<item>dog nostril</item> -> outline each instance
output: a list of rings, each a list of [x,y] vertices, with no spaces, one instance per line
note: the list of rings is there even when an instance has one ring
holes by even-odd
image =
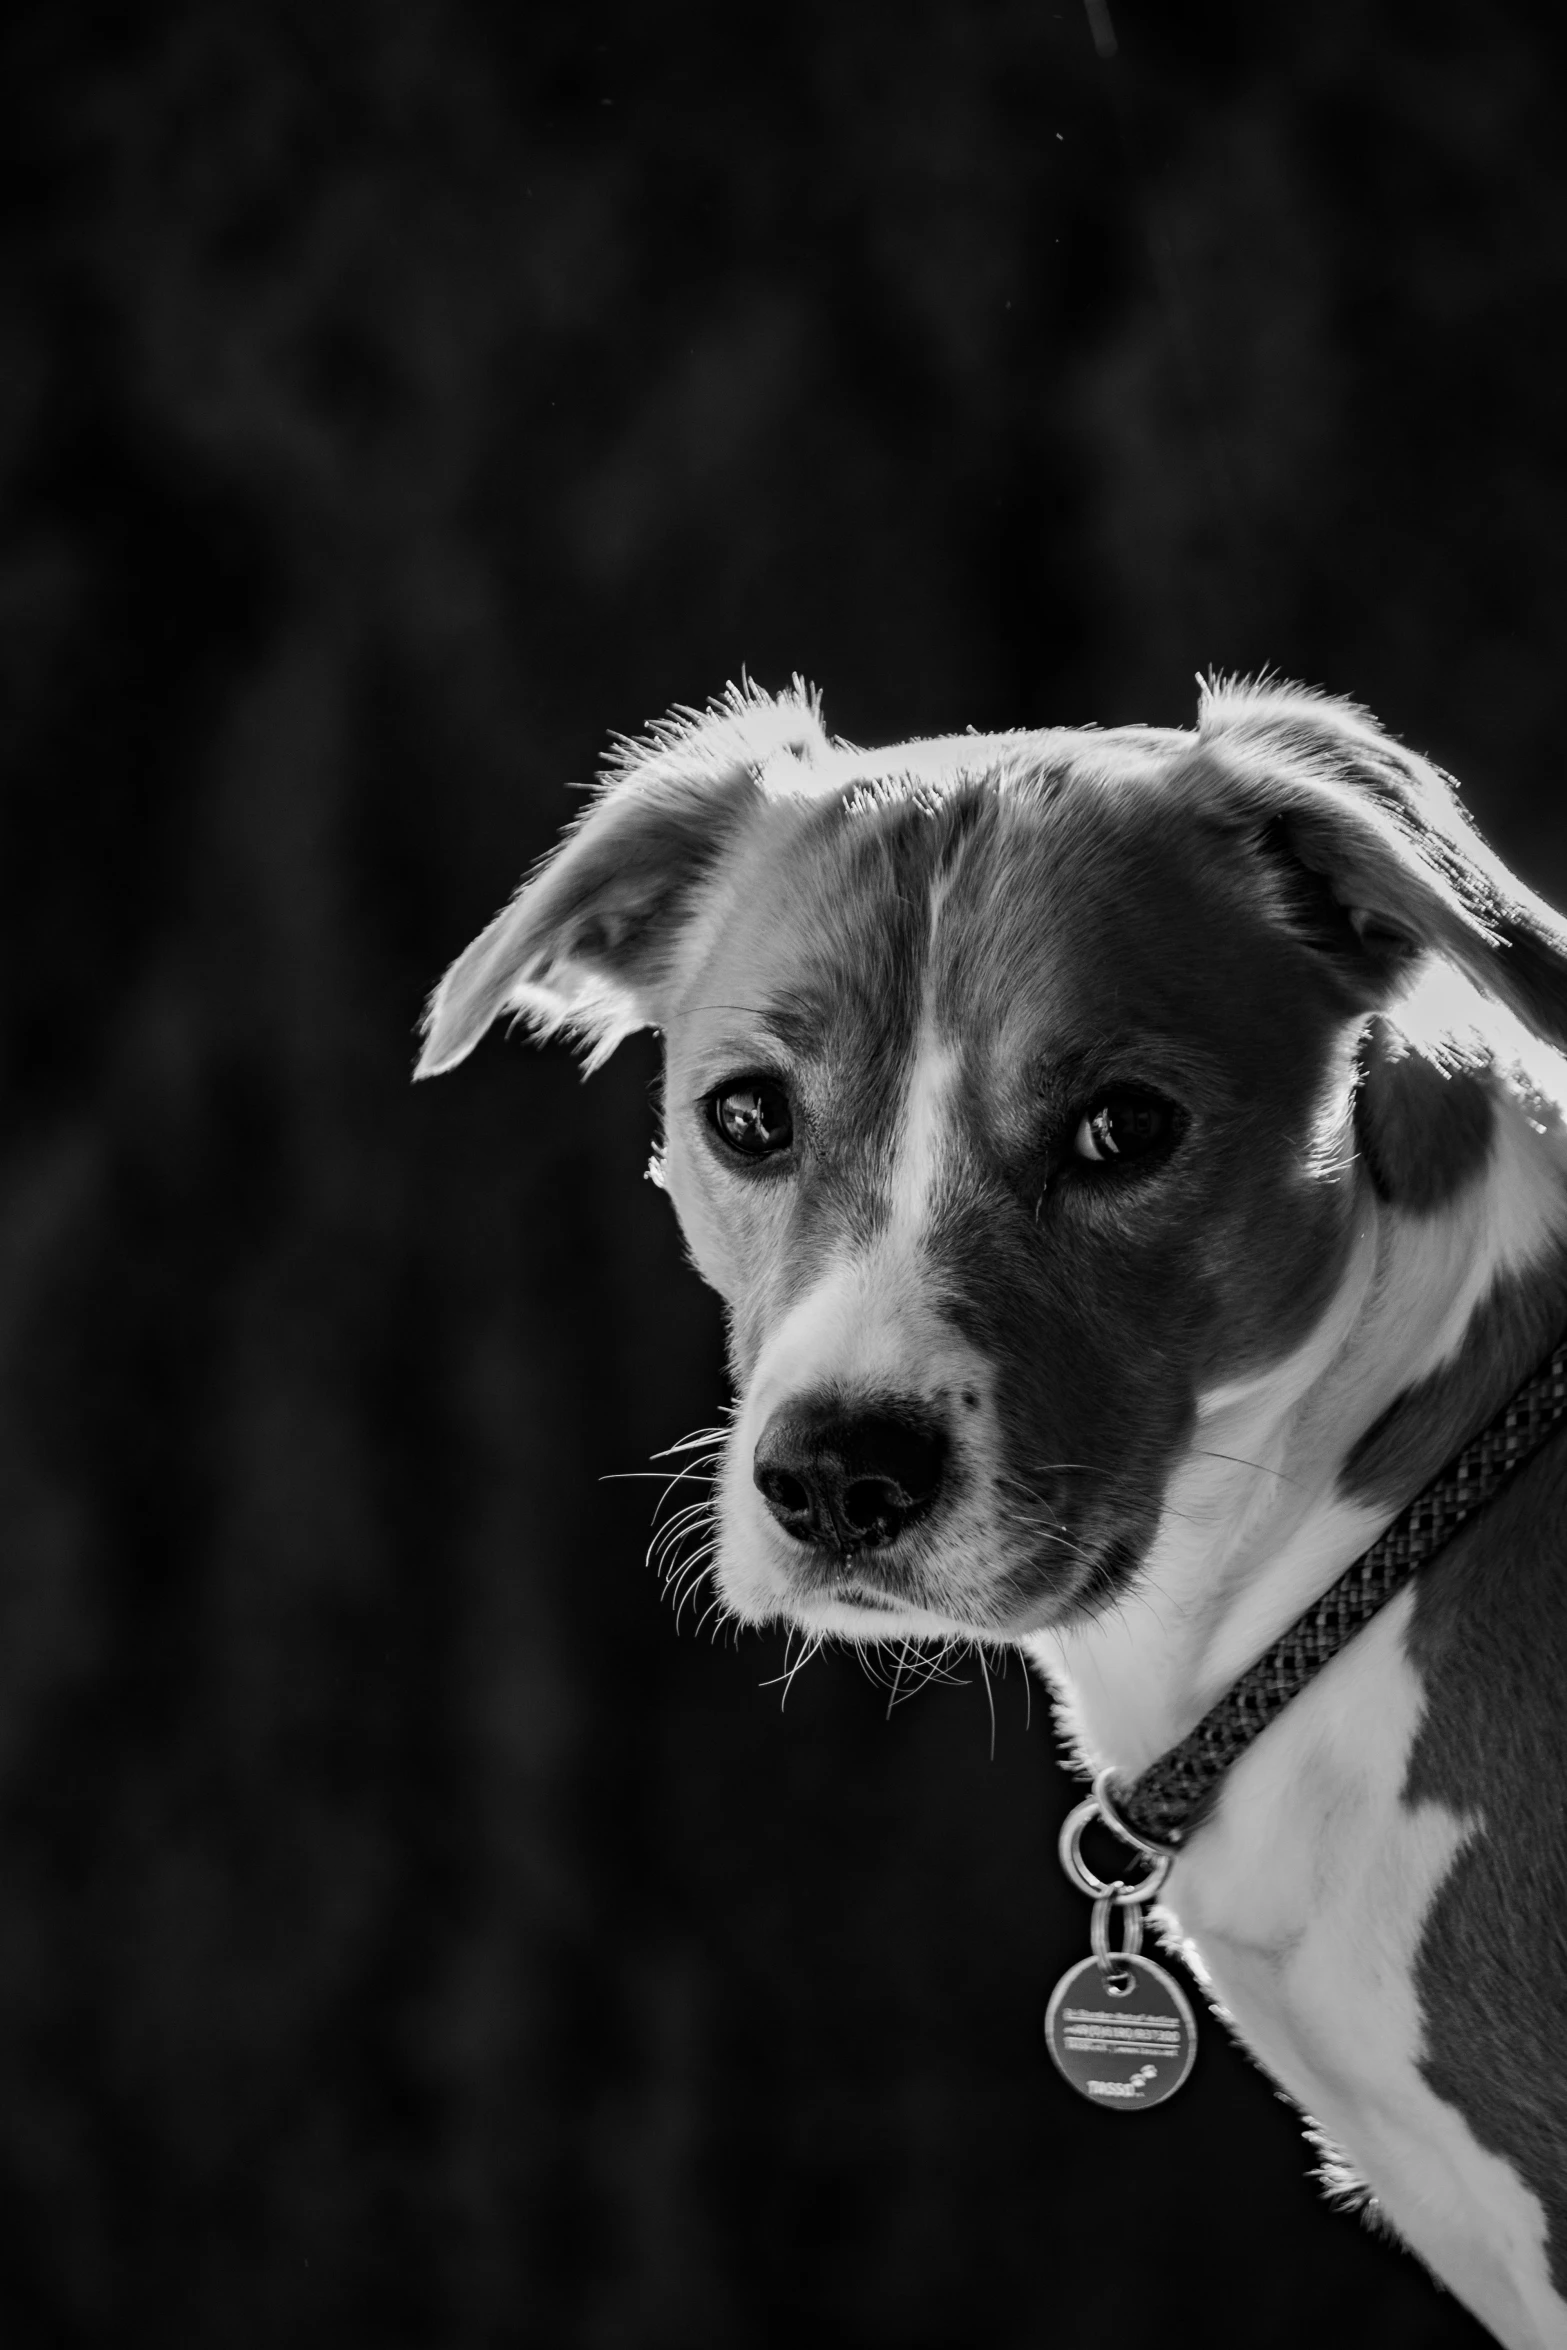
[[[948,1449],[945,1432],[916,1405],[855,1415],[832,1407],[799,1406],[775,1413],[757,1445],[752,1477],[777,1522],[795,1539],[828,1545],[844,1552],[867,1545],[893,1543],[930,1505],[940,1488]]]
[[[859,1539],[872,1541],[893,1539],[911,1514],[906,1497],[891,1483],[877,1479],[859,1479],[844,1487],[839,1514],[843,1524]]]
[[[769,1505],[780,1518],[808,1515],[810,1507],[810,1493],[804,1482],[798,1477],[780,1468],[775,1467],[757,1471],[755,1480]]]

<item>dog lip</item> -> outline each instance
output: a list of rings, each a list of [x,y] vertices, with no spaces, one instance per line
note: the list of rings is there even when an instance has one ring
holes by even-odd
[[[847,1605],[883,1613],[899,1613],[908,1603],[909,1595],[896,1588],[890,1590],[878,1569],[884,1562],[895,1576],[890,1545],[861,1545],[847,1555],[823,1543],[795,1545],[795,1554],[789,1563],[789,1581],[801,1600]]]

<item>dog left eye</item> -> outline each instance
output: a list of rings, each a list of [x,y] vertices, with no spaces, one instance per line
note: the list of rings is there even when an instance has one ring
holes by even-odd
[[[1073,1146],[1078,1158],[1097,1163],[1128,1163],[1147,1158],[1167,1147],[1175,1137],[1175,1106],[1158,1095],[1138,1089],[1122,1088],[1106,1094],[1086,1112],[1077,1125]]]
[[[788,1149],[793,1141],[792,1111],[786,1091],[774,1080],[758,1077],[725,1087],[708,1097],[707,1110],[710,1122],[722,1140],[735,1152],[753,1158],[771,1156]]]

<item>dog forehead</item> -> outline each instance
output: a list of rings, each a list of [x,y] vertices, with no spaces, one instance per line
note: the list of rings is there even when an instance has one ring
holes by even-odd
[[[989,1041],[999,1049],[1103,1028],[1107,1020],[1154,1016],[1176,1027],[1252,1027],[1269,1006],[1271,965],[1282,987],[1299,976],[1300,955],[1267,912],[1243,848],[1199,764],[1138,745],[1133,759],[1116,759],[1111,738],[1052,737],[1049,758],[935,777],[878,775],[832,797],[767,802],[729,857],[688,951],[681,1021],[693,1051],[758,1024],[798,1057],[897,1052],[922,1022],[971,1046]]]

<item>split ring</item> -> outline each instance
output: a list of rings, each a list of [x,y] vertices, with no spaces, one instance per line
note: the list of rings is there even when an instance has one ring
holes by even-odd
[[[1163,1884],[1174,1856],[1169,1852],[1150,1845],[1122,1826],[1107,1798],[1107,1772],[1096,1782],[1094,1793],[1076,1806],[1063,1823],[1058,1846],[1062,1867],[1071,1882],[1094,1901],[1109,1900],[1123,1906],[1151,1900]],[[1085,1862],[1081,1849],[1082,1834],[1094,1820],[1106,1825],[1150,1865],[1145,1875],[1135,1880],[1101,1879]]]

